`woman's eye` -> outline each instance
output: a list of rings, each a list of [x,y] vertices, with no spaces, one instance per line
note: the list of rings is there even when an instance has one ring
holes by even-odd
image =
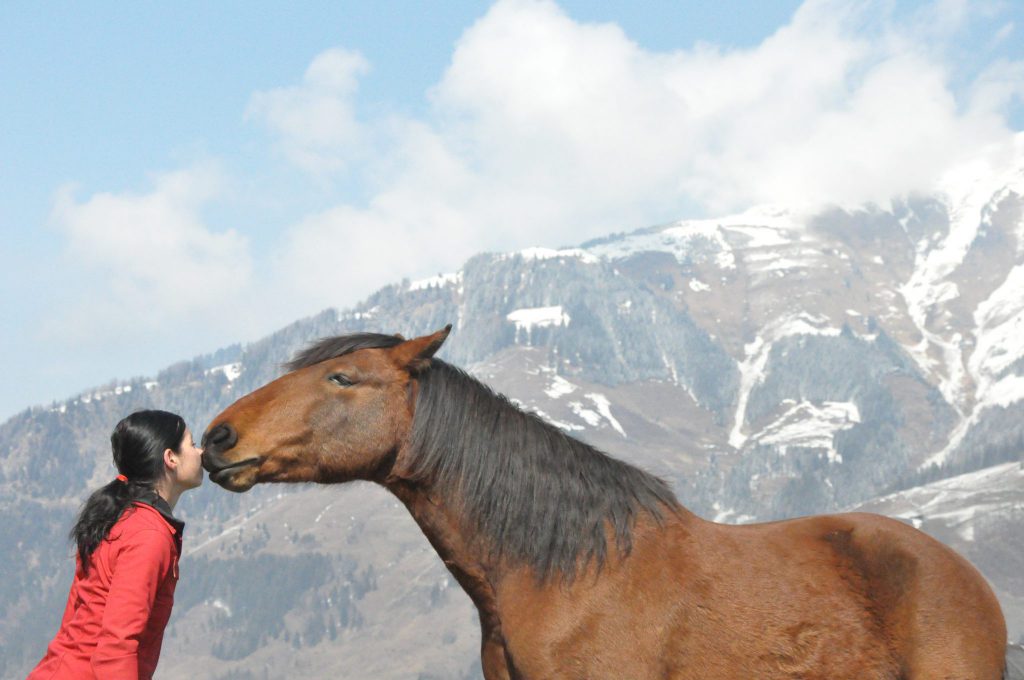
[[[353,385],[354,383],[349,377],[343,374],[338,373],[333,375],[329,376],[328,380],[334,383],[339,386],[344,387],[348,387]]]

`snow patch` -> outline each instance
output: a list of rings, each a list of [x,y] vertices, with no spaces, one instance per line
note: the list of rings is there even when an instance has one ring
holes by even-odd
[[[231,607],[221,599],[217,598],[210,602],[209,603],[212,607],[218,610],[223,612],[228,618],[232,618],[233,614]]]
[[[744,524],[752,522],[756,519],[753,515],[741,514],[732,508],[724,508],[716,501],[712,506],[716,513],[713,519],[714,522],[719,523]]]
[[[448,285],[460,284],[462,281],[462,272],[454,272],[452,273],[445,273],[411,282],[408,288],[409,291],[423,290],[428,289],[433,287],[442,288]]]
[[[669,370],[671,375],[672,381],[675,384],[680,384],[678,373],[676,367],[675,362],[669,359],[668,355],[663,350],[661,355],[663,363]],[[690,392],[692,398],[694,396],[687,386],[687,391]],[[693,401],[697,403],[695,396]]]
[[[604,395],[597,393],[589,393],[584,395],[593,405],[593,409],[579,401],[574,401],[567,404],[573,413],[590,427],[595,428],[601,426],[602,422],[606,422],[622,436],[627,437],[626,433],[617,419],[612,415],[609,401]]]
[[[560,421],[540,410],[534,410],[535,413],[549,423],[562,430],[570,432],[575,431],[581,431],[585,429],[585,426]]]
[[[976,309],[974,317],[977,328],[975,332],[976,348],[969,361],[969,369],[978,381],[977,399],[985,401],[985,393],[1011,365],[1024,357],[1024,343],[1020,342],[1024,333],[1024,265],[1017,265],[1012,269],[1004,282],[984,301]]]
[[[561,305],[556,306],[518,309],[508,314],[506,318],[516,325],[517,330],[523,330],[530,331],[535,327],[562,326],[568,326],[571,320],[568,314],[564,312]]]
[[[574,413],[592,427],[596,427],[600,425],[601,421],[601,416],[596,412],[587,408],[580,402],[572,402],[568,405]]]
[[[801,260],[786,258],[781,258],[777,257],[772,259],[766,266],[760,268],[759,271],[764,272],[783,272],[794,269],[804,269],[812,267],[815,263],[813,260]]]
[[[1024,335],[1024,296],[1020,295],[1024,287],[1024,266],[1018,264],[1010,272],[1005,280],[986,300],[979,304],[974,313],[975,329],[975,349],[968,359],[966,369],[975,383],[974,400],[970,411],[955,429],[945,447],[930,456],[921,464],[920,469],[943,464],[963,440],[967,433],[979,420],[986,409],[994,407],[1006,407],[1024,399],[1024,377],[1006,373],[1015,363],[1024,357],[1024,344],[1020,340]]]
[[[836,336],[840,335],[840,330],[827,325],[829,321],[826,317],[816,317],[807,313],[801,313],[794,316],[789,316],[778,319],[763,330],[752,342],[745,345],[745,359],[737,364],[740,374],[739,396],[733,426],[729,436],[729,444],[737,449],[741,448],[748,438],[743,432],[746,410],[750,395],[753,389],[764,380],[766,366],[773,344],[783,338],[794,335],[813,335]]]
[[[326,513],[330,510],[334,503],[333,502],[324,507],[324,508],[317,516],[314,521],[314,524],[319,523]]]
[[[379,305],[364,311],[338,313],[338,321],[355,320],[372,319],[379,311]]]
[[[633,234],[617,240],[588,247],[587,251],[596,257],[607,260],[623,259],[643,252],[668,252],[680,262],[685,262],[701,250],[697,245],[703,241],[709,245],[716,264],[723,269],[732,269],[736,268],[735,259],[731,247],[724,237],[718,221],[712,220],[684,221],[654,233]]]
[[[528,260],[543,260],[559,258],[575,258],[580,260],[585,263],[590,264],[598,262],[598,258],[587,251],[579,248],[561,249],[555,249],[540,247],[531,247],[510,254],[499,256],[499,259],[508,259],[516,255]]]
[[[708,291],[711,289],[709,285],[697,279],[691,279],[689,282],[689,288],[695,292],[703,292]]]
[[[1024,467],[1018,462],[1010,462],[889,495],[876,503],[882,503],[885,514],[907,520],[919,528],[925,520],[940,521],[957,532],[965,540],[972,541],[975,537],[975,527],[978,520],[1013,512],[1019,512],[1021,508],[1019,491],[1024,485]]]
[[[232,382],[240,376],[242,371],[242,366],[240,362],[231,363],[214,367],[204,371],[204,375],[210,375],[218,373],[223,374],[228,381]]]
[[[938,234],[918,242],[914,273],[900,289],[911,318],[923,336],[922,342],[910,348],[912,356],[928,374],[937,374],[940,390],[947,401],[960,411],[969,399],[964,389],[966,374],[959,338],[946,338],[928,328],[928,321],[936,316],[936,307],[959,296],[959,290],[953,282],[947,280],[962,264],[980,229],[988,223],[988,212],[1008,191],[1024,194],[1024,176],[1017,161],[1024,153],[1024,134],[1015,136],[1015,153],[998,155],[1009,160],[1007,165],[996,167],[984,159],[961,165],[948,172],[940,182],[939,190],[944,195],[950,218],[949,230],[945,238]],[[937,370],[927,351],[933,345],[941,350],[942,358],[941,372]]]
[[[593,402],[601,416],[610,423],[612,427],[624,437],[627,436],[621,425],[614,417],[611,413],[609,400],[603,395],[599,393],[589,393],[584,396]]]
[[[798,447],[825,450],[829,462],[842,463],[842,457],[833,446],[836,433],[853,427],[861,422],[859,410],[853,402],[823,402],[820,406],[804,401],[790,408],[781,416],[759,433],[750,438],[757,443],[776,447],[781,455],[785,455],[789,447]]]
[[[996,406],[1005,408],[1015,403],[1024,399],[1024,376],[1014,375],[1010,375],[991,385],[987,391],[985,397],[985,404],[988,406]]]
[[[547,396],[553,399],[558,399],[563,396],[573,393],[578,387],[560,376],[555,375],[550,384],[544,391]]]

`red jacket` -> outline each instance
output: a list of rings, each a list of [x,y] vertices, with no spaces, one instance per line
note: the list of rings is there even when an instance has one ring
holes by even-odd
[[[143,502],[136,502],[121,517],[89,558],[89,572],[85,574],[79,559],[60,629],[42,659],[26,680],[82,680],[96,678],[104,680],[139,680],[151,678],[157,665],[164,629],[171,612],[178,575],[182,524],[170,517],[167,504],[156,501],[166,509],[167,517],[154,507]]]

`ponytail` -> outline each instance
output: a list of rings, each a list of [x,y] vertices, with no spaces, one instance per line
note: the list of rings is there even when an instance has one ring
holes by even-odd
[[[118,477],[92,493],[85,503],[69,536],[77,545],[77,551],[83,570],[88,573],[89,558],[133,501],[152,495],[155,491],[155,484],[163,475],[163,452],[168,449],[178,452],[184,435],[186,422],[179,416],[163,411],[151,410],[135,412],[118,423],[110,437],[114,462],[119,472]]]
[[[113,526],[134,500],[149,495],[153,490],[151,485],[132,482],[125,482],[115,479],[92,493],[83,507],[71,532],[71,539],[77,543],[77,551],[84,571],[88,573],[88,562],[92,553],[107,536]]]

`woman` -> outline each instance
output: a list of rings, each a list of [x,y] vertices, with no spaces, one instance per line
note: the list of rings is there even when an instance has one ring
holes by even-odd
[[[201,450],[197,448],[182,417],[163,411],[152,410],[135,412],[118,423],[111,436],[114,463],[119,473],[115,479],[89,496],[70,535],[77,544],[76,570],[60,629],[28,680],[53,680],[93,678],[131,680],[151,678],[157,665],[164,629],[172,608],[184,525],[171,514],[180,494],[202,484]]]

